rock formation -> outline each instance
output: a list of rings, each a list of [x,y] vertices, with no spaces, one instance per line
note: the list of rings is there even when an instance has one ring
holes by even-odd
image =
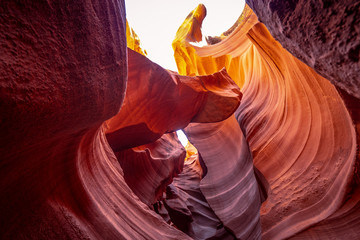
[[[272,1],[268,4],[251,1],[232,28],[219,37],[208,38],[209,46],[197,47],[191,43],[202,39],[201,25],[206,13],[205,5],[200,5],[190,13],[178,30],[173,46],[179,73],[166,70],[146,58],[146,51],[139,47],[140,40],[126,22],[124,1],[84,1],[70,4],[64,1],[5,1],[0,2],[0,113],[0,193],[0,239],[7,239],[245,239],[321,239],[342,238],[357,239],[360,235],[360,193],[359,154],[360,124],[359,79],[355,76],[359,68],[358,47],[358,3],[346,3],[343,8],[336,8],[337,4],[323,6],[324,12],[313,17],[317,22],[323,16],[329,24],[312,25],[310,21],[292,31],[297,20],[309,13],[300,11],[300,2]],[[184,129],[194,147],[183,148],[174,131]],[[313,1],[304,3],[305,9],[317,9]],[[335,9],[345,17],[337,19],[331,16]],[[332,26],[343,22],[346,27],[342,31]],[[312,37],[313,27],[321,29]],[[258,14],[261,24],[251,8]]]
[[[185,130],[190,140],[196,147],[200,153],[207,169],[207,173],[200,183],[200,189],[210,206],[226,228],[230,230],[235,235],[237,239],[259,239],[261,235],[260,220],[259,212],[261,200],[260,188],[256,180],[251,153],[241,129],[234,116],[233,116],[222,122],[210,124],[190,124]],[[209,143],[218,143],[212,145]]]
[[[239,105],[241,97],[241,93],[238,87],[231,79],[225,70],[206,76],[193,77],[181,76],[176,73],[168,71],[156,64],[152,62],[142,55],[129,49],[128,52],[128,80],[126,96],[122,108],[118,114],[106,122],[108,126],[107,135],[110,145],[115,151],[150,143],[161,137],[164,133],[178,130],[185,127],[191,122],[214,122],[224,120],[235,111]]]
[[[274,38],[280,42],[283,47],[296,57],[314,69],[321,75],[329,80],[334,84],[356,97],[360,99],[360,80],[359,76],[360,68],[360,2],[348,0],[344,1],[321,1],[317,0],[295,1],[289,1],[273,0],[269,1],[259,0],[247,0],[247,2],[257,15],[260,21],[264,23]]]
[[[192,35],[201,19],[204,8],[200,5],[187,19],[194,19],[194,25],[190,26],[188,22],[180,28],[173,44],[180,74],[189,75],[209,74],[224,67],[235,82],[240,86],[243,93],[242,102],[235,114],[248,142],[254,158],[254,164],[265,176],[270,185],[268,200],[263,204],[261,209],[262,235],[264,239],[280,239],[287,238],[327,218],[341,208],[348,193],[352,190],[357,146],[355,130],[349,112],[335,87],[309,67],[291,55],[272,37],[263,24],[259,23],[249,7],[246,7],[238,25],[229,36],[222,38],[220,42],[199,48],[193,45],[188,39],[196,39],[187,35]],[[355,231],[354,235],[348,234],[352,237],[359,233]],[[354,102],[357,107],[359,102]]]
[[[3,1],[1,5],[1,52],[0,56],[1,72],[1,143],[0,190],[1,194],[0,207],[0,239],[154,239],[188,239],[187,235],[167,224],[136,197],[125,182],[121,168],[105,137],[103,122],[118,113],[124,97],[127,78],[127,59],[124,2],[86,1],[70,5],[63,1],[29,1],[25,2]]]

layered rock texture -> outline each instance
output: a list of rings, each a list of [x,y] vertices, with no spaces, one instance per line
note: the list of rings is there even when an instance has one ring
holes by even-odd
[[[125,24],[125,10],[123,1],[84,1],[70,5],[64,1],[30,1],[24,2],[2,1],[0,23],[1,52],[0,56],[1,72],[1,118],[0,213],[0,239],[160,239],[186,239],[187,235],[167,224],[136,197],[125,182],[123,171],[105,137],[103,122],[118,113],[124,97],[127,78],[127,56]]]
[[[349,230],[337,230],[341,224],[358,222],[358,194],[348,194],[358,188],[352,184],[358,180],[357,173],[356,151],[358,143],[353,122],[357,123],[359,101],[343,93],[347,107],[336,89],[330,82],[319,75],[312,69],[294,57],[275,40],[263,24],[258,22],[257,18],[250,8],[246,7],[235,28],[229,36],[209,40],[216,43],[200,48],[192,45],[191,41],[201,41],[201,36],[196,29],[202,21],[205,9],[200,5],[188,18],[179,30],[173,45],[180,74],[193,75],[209,74],[224,67],[235,82],[240,86],[243,93],[242,102],[235,115],[252,151],[255,166],[261,171],[269,182],[269,193],[267,201],[262,204],[261,211],[262,235],[263,239],[282,239],[294,236],[307,239],[312,237],[320,239],[342,237],[358,237],[359,233],[354,223],[348,225]],[[307,228],[315,225],[314,230],[305,231]],[[197,148],[197,142],[190,136],[191,140]],[[193,19],[194,25],[189,24],[189,19]],[[342,216],[337,225],[333,223]],[[350,196],[351,200],[345,201]],[[304,231],[297,236],[300,231]]]
[[[360,2],[351,0],[339,1],[302,0],[290,1],[273,0],[269,1],[259,0],[247,0],[247,2],[257,15],[260,21],[264,23],[274,38],[278,40],[284,48],[296,57],[314,69],[321,75],[350,94],[360,99],[360,80],[359,76],[360,68]]]
[[[140,40],[125,20],[124,1],[85,1],[69,4],[64,1],[1,1],[0,6],[0,113],[0,213],[0,239],[303,239],[356,239],[360,237],[360,188],[359,161],[360,117],[359,80],[356,74],[359,68],[358,3],[326,4],[312,20],[325,19],[328,23],[312,24],[300,7],[302,2],[250,1],[233,27],[219,37],[208,38],[209,46],[197,47],[191,43],[202,40],[201,25],[206,15],[205,5],[200,5],[190,13],[178,30],[173,47],[179,73],[166,70],[146,58],[146,51],[140,48]],[[191,142],[184,149],[174,132],[183,128]],[[311,1],[303,3],[304,9],[317,9],[316,2]],[[344,30],[333,27],[345,23]],[[307,22],[299,27],[298,19]],[[254,8],[263,25],[250,7]]]

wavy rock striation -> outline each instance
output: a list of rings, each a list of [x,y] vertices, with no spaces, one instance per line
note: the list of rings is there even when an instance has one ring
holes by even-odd
[[[345,8],[336,8],[337,4],[323,5],[329,24],[321,23],[312,44],[295,45],[301,34],[310,32],[314,25],[304,24],[291,33],[285,26],[278,32],[284,21],[292,28],[300,11],[300,3],[271,1],[262,11],[272,10],[276,28],[270,27],[271,32],[293,53],[346,91],[338,90],[327,80],[292,55],[277,42],[248,6],[233,28],[219,38],[208,40],[214,44],[197,48],[190,43],[202,39],[201,24],[206,14],[205,5],[200,5],[189,15],[181,26],[173,43],[179,74],[165,70],[145,57],[135,32],[126,26],[124,1],[85,1],[69,5],[66,1],[6,1],[0,3],[0,113],[0,193],[0,239],[191,239],[217,238],[266,239],[305,239],[358,238],[360,200],[359,151],[360,127],[358,81],[354,74],[358,69],[358,52],[357,3],[346,3]],[[173,131],[183,128],[199,151],[185,159],[185,151]],[[335,10],[354,19],[345,18],[345,30],[333,32],[331,27],[342,21],[328,15]],[[329,59],[328,48],[340,52]],[[304,5],[306,9],[315,9],[312,0]],[[252,5],[255,9],[263,4],[260,0]],[[260,14],[268,26],[273,25]],[[312,19],[322,19],[320,14]]]
[[[34,2],[22,3],[6,1],[1,3],[1,25],[0,36],[2,40],[0,61],[1,67],[1,142],[0,189],[3,196],[0,201],[0,239],[36,239],[189,239],[187,235],[171,226],[141,201],[153,203],[173,177],[181,171],[185,152],[174,134],[163,134],[186,126],[190,121],[201,122],[221,121],[233,113],[239,105],[241,94],[238,88],[224,71],[204,77],[187,77],[168,72],[139,54],[126,49],[125,13],[123,1],[107,2],[86,1],[69,6],[66,2]],[[145,178],[150,175],[151,181],[140,185],[149,194],[136,196],[139,182],[132,182],[131,170],[133,166],[128,161],[148,167],[140,176]],[[114,139],[108,136],[115,133]],[[155,171],[149,171],[151,165]]]
[[[166,198],[161,202],[155,206],[157,212],[161,214],[165,219],[168,218],[181,230],[190,236],[195,239],[209,239],[213,238],[222,239],[234,239],[235,236],[225,229],[222,223],[214,213],[200,189],[200,184],[203,177],[207,173],[203,169],[202,159],[195,148],[188,145],[186,148],[188,153],[192,150],[192,155],[188,156],[185,161],[183,171],[176,177],[174,177],[173,183],[167,187]]]
[[[0,239],[184,239],[188,239],[187,235],[169,225],[137,198],[125,182],[122,170],[105,137],[103,122],[118,113],[125,94],[127,67],[124,2],[120,1],[85,1],[70,5],[63,1],[29,1],[25,2],[1,1],[0,30],[1,45],[0,64],[1,77],[0,88],[1,133],[0,156],[0,191],[2,195],[0,202]]]
[[[117,152],[116,151],[116,156],[121,165],[124,173],[124,178],[129,186],[140,199],[141,201],[150,206],[162,198],[163,193],[168,185],[172,182],[173,177],[182,172],[184,161],[186,154],[185,150],[177,138],[176,133],[164,134],[160,139],[152,143]]]
[[[171,183],[174,176],[178,175],[182,170],[183,162],[185,158],[185,150],[177,139],[176,134],[164,134],[186,126],[191,122],[216,122],[225,119],[235,111],[239,105],[242,96],[237,85],[230,79],[225,70],[206,76],[193,77],[181,76],[173,72],[167,71],[140,54],[128,49],[128,83],[124,103],[118,114],[107,121],[107,140],[114,151],[125,173],[125,179],[129,186],[142,201],[150,207],[158,200],[160,200],[167,185]]]
[[[343,101],[335,88],[325,79],[287,52],[270,34],[263,24],[259,23],[249,7],[245,7],[244,12],[236,29],[227,37],[218,43],[200,48],[193,46],[184,33],[178,34],[173,43],[176,58],[180,74],[194,75],[201,74],[209,74],[224,67],[237,84],[242,87],[243,97],[242,102],[235,114],[252,151],[255,166],[264,174],[270,185],[269,199],[262,205],[261,216],[263,239],[280,239],[289,237],[304,229],[325,219],[338,210],[343,205],[346,195],[351,189],[354,172],[357,143],[352,119]],[[195,19],[203,14],[196,13],[194,17],[196,25],[203,20]],[[204,11],[200,6],[195,11]],[[203,156],[204,151],[199,150]]]
[[[259,1],[247,0],[247,2],[262,22],[267,26],[273,37],[279,41],[281,45],[296,57],[314,69],[320,74],[336,85],[355,97],[360,98],[360,80],[358,76],[360,71],[360,2],[348,0],[335,2],[333,1],[320,1],[316,0],[304,1],[283,1],[279,0],[265,1]]]
[[[211,208],[227,229],[235,235],[239,239],[258,239],[261,237],[260,218],[259,212],[261,203],[261,195],[259,191],[264,186],[259,186],[254,172],[251,152],[239,125],[233,116],[222,122],[207,124],[190,124],[185,131],[190,140],[199,151],[206,166],[207,172],[206,176],[200,181],[200,188]]]
[[[354,173],[354,177],[352,180],[352,187],[347,195],[346,200],[342,207],[326,219],[315,224],[309,228],[299,233],[292,237],[294,239],[345,239],[356,239],[360,236],[360,232],[358,225],[360,222],[360,175],[359,168],[360,170],[360,153],[358,149]],[[360,101],[339,88],[338,90],[343,99],[349,111],[355,125],[357,134],[357,145],[360,146]]]
[[[185,127],[191,122],[214,122],[223,120],[233,113],[239,105],[241,97],[241,93],[238,87],[231,79],[228,75],[225,70],[206,76],[189,77],[178,75],[177,73],[168,71],[149,60],[144,56],[129,49],[128,54],[128,83],[126,95],[123,106],[118,114],[106,122],[108,126],[107,133],[108,140],[112,148],[116,151],[153,142],[162,136],[164,133],[174,131]]]

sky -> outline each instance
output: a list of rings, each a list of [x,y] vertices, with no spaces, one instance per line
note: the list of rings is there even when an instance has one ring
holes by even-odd
[[[176,64],[173,55],[173,50],[171,44],[179,27],[185,19],[189,13],[201,3],[207,8],[207,15],[203,22],[202,28],[203,38],[206,36],[217,36],[230,28],[235,22],[241,14],[245,4],[244,0],[205,0],[201,1],[193,0],[126,0],[126,9],[127,19],[130,25],[139,37],[142,49],[147,51],[149,59],[167,69],[177,71]],[[187,143],[187,139],[185,135],[182,131],[177,131],[179,139],[184,147]]]
[[[193,0],[126,0],[126,6],[127,18],[130,25],[139,37],[142,48],[146,50],[148,54],[148,58],[165,68],[170,70],[177,71],[176,64],[173,55],[173,51],[171,44],[179,27],[188,15],[198,4],[203,3],[207,9],[207,15],[203,23],[202,33],[206,36],[215,36],[219,35],[230,28],[241,14],[244,7],[244,0],[224,0],[220,1],[214,0],[205,0],[201,1]]]

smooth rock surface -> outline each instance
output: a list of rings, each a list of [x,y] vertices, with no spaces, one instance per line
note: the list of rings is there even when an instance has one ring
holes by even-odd
[[[352,117],[337,90],[329,81],[319,75],[312,69],[294,57],[277,42],[263,24],[259,23],[255,15],[250,8],[246,6],[237,28],[227,37],[215,44],[202,47],[193,46],[182,33],[175,38],[173,45],[180,74],[188,75],[207,74],[225,67],[228,73],[241,88],[243,95],[242,102],[235,114],[252,152],[255,166],[264,174],[270,185],[268,200],[263,203],[261,210],[262,234],[263,239],[281,239],[290,237],[323,220],[335,213],[342,207],[349,192],[353,189],[354,173],[357,165],[356,158],[357,140]]]
[[[161,201],[162,205],[158,205],[158,212],[161,211],[161,207],[167,211],[167,215],[175,225],[175,226],[195,239],[209,239],[213,238],[220,239],[234,239],[235,236],[225,229],[222,223],[218,218],[209,205],[206,199],[200,189],[200,183],[205,173],[202,167],[200,156],[196,149],[188,144],[186,147],[188,153],[192,150],[192,155],[188,156],[185,161],[183,171],[173,179],[173,183],[167,187],[165,200]]]
[[[229,76],[225,69],[219,72],[206,76],[182,76],[174,72],[168,71],[140,54],[129,49],[128,52],[128,83],[124,103],[119,113],[115,116],[107,121],[107,138],[112,148],[116,151],[146,144],[155,141],[165,133],[175,131],[185,127],[191,122],[215,122],[223,120],[230,116],[237,108],[240,102],[242,95],[238,87]]]
[[[329,78],[345,90],[337,89],[326,79],[292,55],[277,42],[248,6],[230,31],[208,46],[196,47],[190,43],[202,39],[201,24],[206,14],[205,5],[200,5],[186,18],[173,43],[179,74],[164,69],[128,47],[145,54],[134,31],[126,27],[124,1],[84,1],[70,4],[64,1],[6,1],[0,2],[0,193],[0,239],[191,239],[217,238],[268,239],[326,239],[359,238],[360,168],[359,142],[360,136],[360,103],[357,95],[359,84],[353,77],[358,68],[358,43],[358,2],[330,3],[272,1],[261,10],[275,9],[266,24],[275,24],[278,28],[269,29],[274,33],[283,26],[278,39],[285,33],[289,50],[320,72],[325,71]],[[199,152],[184,160],[185,152],[173,131],[183,127]],[[163,197],[165,209],[151,205]],[[312,20],[300,26],[294,24],[307,20],[310,13],[302,9],[310,9]],[[301,34],[305,34],[306,43],[296,44]],[[333,69],[325,69],[326,60]],[[320,19],[325,20],[316,25],[310,25]]]
[[[186,152],[177,137],[176,133],[169,133],[164,135],[155,142],[140,146],[116,152],[115,154],[123,170],[125,181],[134,192],[140,199],[141,201],[150,206],[162,198],[163,193],[168,185],[172,182],[173,178],[182,172]]]
[[[190,141],[198,150],[201,155],[207,170],[207,175],[200,181],[200,188],[211,208],[227,229],[238,239],[260,239],[261,235],[260,216],[259,212],[262,200],[260,190],[264,187],[258,185],[263,183],[257,181],[254,171],[251,151],[239,125],[234,116],[218,123],[201,124],[193,123],[184,129]]]
[[[69,3],[65,1],[1,1],[0,6],[0,122],[0,193],[0,239],[188,239],[187,235],[169,225],[137,198],[125,182],[121,168],[105,137],[103,122],[118,113],[124,97],[127,78],[127,57],[125,23],[125,7],[123,1],[86,1]]]
[[[276,40],[280,42],[283,47],[296,57],[314,69],[321,75],[329,80],[335,85],[341,88],[357,98],[360,98],[360,80],[359,76],[360,70],[360,2],[348,0],[342,1],[301,0],[289,1],[274,0],[268,1],[260,0],[248,0],[246,1],[256,14],[261,22],[263,22]]]

